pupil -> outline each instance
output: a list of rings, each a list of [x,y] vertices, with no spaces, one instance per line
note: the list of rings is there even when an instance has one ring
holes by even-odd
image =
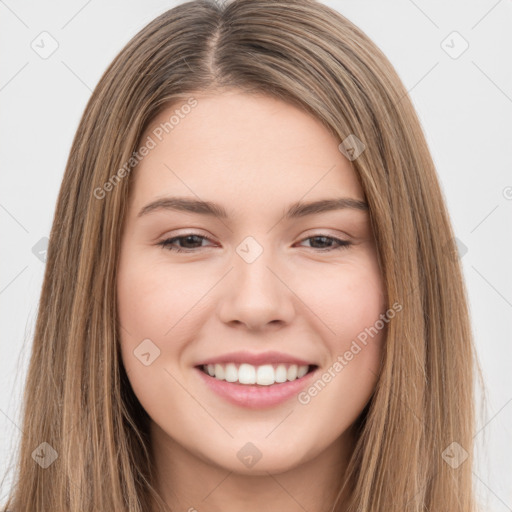
[[[313,240],[321,240],[321,245],[323,242],[324,246],[327,240],[327,238],[322,236],[316,236],[318,237],[313,237]]]
[[[194,244],[194,239],[195,239],[199,238],[195,235],[189,235],[187,236],[186,236],[184,240],[185,240],[185,244],[186,246],[189,242],[193,244]],[[196,242],[197,244],[197,239]]]

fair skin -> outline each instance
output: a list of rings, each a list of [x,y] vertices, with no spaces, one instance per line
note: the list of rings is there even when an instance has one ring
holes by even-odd
[[[352,342],[386,310],[382,280],[368,210],[349,207],[287,219],[283,214],[293,203],[342,198],[366,201],[351,163],[338,149],[338,142],[319,121],[293,106],[269,97],[232,91],[214,95],[193,95],[199,102],[145,157],[136,169],[122,237],[117,290],[122,358],[134,392],[151,419],[151,443],[160,494],[173,511],[233,512],[327,510],[335,497],[356,440],[350,428],[372,396],[377,381],[385,336],[382,329],[333,377],[332,364],[350,349]],[[315,373],[303,376],[306,391],[331,368],[331,379],[322,389],[299,401],[297,393],[277,404],[251,407],[233,403],[204,384],[209,377],[196,367],[201,361],[242,350],[254,354],[276,351],[308,361]],[[228,218],[156,207],[138,215],[147,204],[171,195],[217,203],[227,210]],[[148,366],[133,354],[144,339],[146,352],[160,353]],[[154,119],[143,140],[180,105],[175,105]],[[249,262],[241,256],[240,246],[253,255],[261,247],[261,254]],[[174,252],[158,243],[174,238],[170,245],[185,252]],[[344,247],[323,236],[350,242]],[[247,456],[261,457],[253,466]],[[228,387],[249,385],[232,382]],[[243,242],[249,236],[255,246]]]

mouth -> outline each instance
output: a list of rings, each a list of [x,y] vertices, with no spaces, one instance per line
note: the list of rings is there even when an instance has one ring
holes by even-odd
[[[247,363],[231,363],[200,364],[194,367],[200,380],[207,390],[236,406],[251,409],[263,409],[280,405],[297,396],[314,378],[319,367],[313,364],[308,365],[289,363],[281,363],[254,365]]]
[[[217,380],[247,386],[271,386],[295,381],[313,372],[317,369],[317,365],[301,365],[289,363],[254,365],[247,363],[232,363],[223,364],[204,364],[195,367],[205,374]]]

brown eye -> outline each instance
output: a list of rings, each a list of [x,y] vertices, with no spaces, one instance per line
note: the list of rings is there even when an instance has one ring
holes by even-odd
[[[206,237],[193,233],[189,233],[184,235],[167,239],[163,241],[158,244],[168,250],[176,252],[193,252],[194,249],[201,248],[201,244],[197,247],[198,242],[200,244],[204,240],[210,240]],[[182,248],[174,245],[176,241],[184,241]]]
[[[351,242],[324,235],[314,235],[316,236],[309,237],[303,240],[317,240],[313,245],[317,244],[319,240],[320,247],[311,247],[318,250],[322,252],[328,252],[332,250],[336,250],[349,247],[351,245]],[[329,244],[326,248],[325,245],[327,243]],[[332,242],[334,242],[334,247],[332,246]]]
[[[209,240],[207,237],[192,233],[187,234],[171,238],[164,240],[158,244],[168,250],[176,252],[195,252],[195,249],[200,249],[204,247],[200,244],[204,240]],[[310,244],[311,248],[315,249],[321,252],[327,252],[350,247],[351,242],[324,235],[316,235],[305,239],[302,241],[311,240],[315,241],[312,245]],[[180,245],[175,245],[178,241]]]

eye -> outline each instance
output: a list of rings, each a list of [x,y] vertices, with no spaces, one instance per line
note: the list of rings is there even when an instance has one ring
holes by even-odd
[[[193,233],[189,233],[184,235],[171,238],[158,243],[161,246],[171,251],[178,252],[194,252],[194,247],[187,246],[197,244],[198,238],[200,243],[203,239],[205,240],[209,240],[207,237]],[[181,241],[185,240],[186,248],[182,248],[172,245],[177,241]]]
[[[337,250],[347,248],[351,245],[351,242],[345,240],[341,240],[337,238],[324,235],[315,235],[304,239],[304,241],[309,240],[321,240],[320,245],[324,245],[325,241],[330,242],[330,245],[326,248],[327,247],[320,248],[316,248],[321,252],[328,252],[333,250]],[[334,248],[332,245],[334,241]]]
[[[195,249],[205,247],[200,245],[203,240],[211,241],[210,239],[204,236],[193,233],[189,233],[187,234],[167,239],[160,242],[157,244],[168,250],[175,252],[195,252]],[[320,241],[320,245],[324,245],[324,247],[311,247],[320,252],[328,252],[341,249],[348,248],[352,243],[348,241],[325,235],[315,235],[305,239],[302,241],[313,240]],[[178,242],[182,243],[183,240],[185,244],[185,247],[181,247],[174,245]],[[325,243],[330,243],[326,248]],[[199,243],[199,247],[195,244]]]

